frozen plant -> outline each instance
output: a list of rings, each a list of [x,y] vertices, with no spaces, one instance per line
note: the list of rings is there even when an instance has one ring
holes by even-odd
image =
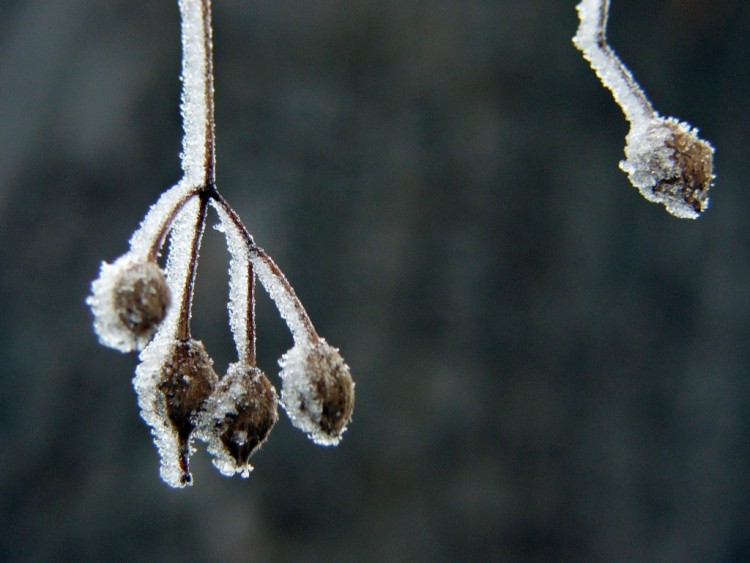
[[[294,424],[318,444],[337,445],[351,418],[354,402],[354,384],[348,367],[338,352],[318,335],[291,285],[269,255],[256,244],[239,217],[217,190],[215,178],[215,134],[211,12],[211,0],[179,0],[183,56],[181,81],[183,85],[181,109],[184,131],[181,159],[184,177],[154,203],[130,240],[130,250],[111,264],[103,263],[87,302],[94,316],[94,328],[102,344],[123,352],[140,350],[140,361],[133,381],[142,417],[150,427],[161,458],[161,476],[168,485],[179,488],[193,483],[188,464],[195,437],[205,442],[214,464],[222,474],[248,476],[252,469],[248,458],[264,442],[277,421],[279,399],[275,387],[256,365],[255,288],[256,277],[266,289],[292,333],[294,345],[281,359],[282,404]],[[209,204],[216,210],[230,253],[229,323],[239,359],[219,378],[204,344],[192,337],[190,324],[193,293],[199,255]],[[165,273],[157,261],[168,238],[169,244]]]
[[[607,42],[606,31],[609,9],[609,0],[582,0],[577,7],[580,23],[573,42],[590,64],[604,86],[611,91],[616,102],[622,109],[630,125],[625,148],[626,159],[620,163],[620,168],[627,173],[631,182],[647,200],[664,205],[668,212],[678,217],[696,219],[708,206],[708,191],[713,182],[713,146],[697,137],[698,130],[672,117],[664,118],[658,114],[628,69],[617,56]]]

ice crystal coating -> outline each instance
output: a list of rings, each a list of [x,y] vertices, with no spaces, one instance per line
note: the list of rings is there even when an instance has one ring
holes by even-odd
[[[629,121],[642,122],[651,118],[654,112],[650,102],[630,71],[613,51],[607,42],[606,33],[609,0],[582,0],[576,7],[581,22],[573,41],[574,45],[580,50],[604,86],[610,90],[616,102],[621,108]]]
[[[252,263],[258,279],[274,302],[279,313],[286,323],[294,339],[297,344],[306,342],[311,337],[310,322],[307,316],[291,286],[277,266],[265,253],[262,249],[256,247],[251,254]]]
[[[708,191],[714,178],[712,172],[714,150],[711,145],[697,137],[697,130],[684,123],[671,118],[667,119],[660,118],[652,120],[647,128],[632,127],[626,139],[627,143],[625,149],[626,159],[620,163],[621,169],[627,173],[632,184],[637,187],[646,199],[653,202],[663,204],[670,213],[681,218],[697,218],[708,206]]]
[[[221,221],[217,228],[225,234],[230,257],[229,280],[229,302],[228,306],[231,330],[236,346],[239,358],[246,358],[254,353],[249,335],[254,333],[254,317],[248,308],[254,305],[252,295],[251,265],[248,245],[237,225],[231,219],[223,207],[215,202],[211,202]]]
[[[668,212],[680,218],[696,219],[708,206],[708,191],[713,181],[713,146],[697,137],[697,130],[678,120],[659,116],[629,70],[616,55],[607,42],[606,31],[609,8],[609,0],[583,0],[576,6],[581,23],[573,40],[605,87],[609,89],[631,125],[625,148],[626,159],[619,166],[627,173],[631,182],[647,200],[664,205]]]
[[[217,383],[218,377],[213,368],[213,363],[201,342],[194,340],[174,342],[170,345],[163,341],[154,341],[142,354],[142,362],[137,368],[134,384],[138,397],[142,418],[150,425],[161,459],[160,473],[165,482],[174,487],[183,487],[193,483],[188,464],[192,450],[192,440],[198,416]]]
[[[278,419],[278,401],[276,391],[266,376],[257,368],[239,362],[230,365],[227,374],[221,379],[213,393],[206,402],[204,411],[200,419],[198,437],[206,442],[209,453],[214,457],[213,464],[224,476],[233,476],[236,472],[246,479],[253,468],[249,461],[250,456],[263,444]]]
[[[204,176],[209,136],[210,108],[214,95],[210,69],[211,32],[210,13],[204,13],[203,3],[197,0],[179,0],[179,6],[182,19],[181,36],[183,53],[181,79],[183,84],[181,105],[184,133],[181,157],[185,178],[193,185],[199,185],[205,181]]]
[[[94,327],[101,343],[107,346],[123,352],[143,349],[163,320],[171,302],[170,291],[162,271],[155,262],[135,258],[132,254],[126,254],[111,264],[102,262],[99,276],[92,284],[92,295],[86,300],[94,316]]]
[[[354,384],[348,367],[338,351],[321,338],[316,342],[297,344],[283,356],[279,362],[282,368],[280,375],[283,381],[282,390],[282,404],[295,426],[306,433],[316,443],[322,445],[337,445],[351,418],[354,405]]]
[[[163,193],[156,202],[151,206],[139,227],[132,235],[130,239],[131,253],[137,256],[146,257],[150,255],[155,247],[160,247],[174,219],[188,200],[196,194],[195,184],[189,182],[187,178],[183,178],[175,185]]]
[[[192,278],[193,271],[192,267],[193,261],[197,261],[199,257],[197,249],[200,245],[202,235],[201,210],[201,203],[199,198],[193,198],[185,204],[175,220],[171,233],[169,249],[166,266],[167,282],[174,297],[175,305],[172,309],[174,314],[166,316],[163,330],[176,337],[177,325],[181,314],[189,317],[190,311],[183,311],[184,306],[189,308],[189,304],[182,303],[182,299],[185,293],[192,294],[194,282]],[[194,246],[196,250],[193,256]]]

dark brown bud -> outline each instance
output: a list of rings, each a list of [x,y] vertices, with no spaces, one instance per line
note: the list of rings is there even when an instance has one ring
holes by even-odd
[[[675,171],[673,176],[662,180],[654,187],[654,191],[682,200],[698,214],[702,213],[708,205],[708,191],[713,180],[713,148],[706,142],[700,139],[693,133],[678,124],[667,121],[668,126],[674,133],[666,139],[665,145],[674,151]]]
[[[155,262],[147,261],[134,262],[124,269],[116,281],[114,288],[114,306],[121,323],[134,334],[137,339],[149,339],[164,319],[171,300],[170,291],[161,268]]]
[[[170,291],[164,275],[157,263],[125,254],[112,264],[102,263],[99,277],[92,284],[92,293],[86,300],[94,315],[94,326],[102,344],[124,352],[142,349],[146,346],[164,319],[171,302]]]
[[[165,400],[167,418],[177,436],[180,474],[180,481],[182,485],[190,484],[191,478],[188,467],[191,437],[196,425],[197,416],[216,385],[218,378],[213,368],[213,363],[201,342],[193,340],[179,341],[174,347],[170,358],[161,369],[158,388]]]
[[[621,169],[627,173],[633,185],[637,187],[646,199],[664,205],[668,212],[680,218],[697,218],[708,206],[708,192],[713,182],[713,146],[697,137],[697,131],[687,124],[672,118],[653,118],[645,127],[632,127],[627,137],[625,152],[627,159],[620,164]]]
[[[213,463],[222,474],[229,476],[239,473],[245,478],[253,468],[248,459],[264,442],[278,419],[277,396],[275,389],[263,372],[256,368],[241,363],[231,364],[226,376],[221,379],[215,391],[206,403],[205,411],[201,418],[199,437],[207,442],[209,451],[214,457]]]
[[[337,445],[351,418],[354,406],[354,384],[348,367],[336,349],[321,339],[314,343],[295,346],[281,358],[283,386],[282,391],[282,403],[295,426],[306,432],[312,440],[321,445]]]

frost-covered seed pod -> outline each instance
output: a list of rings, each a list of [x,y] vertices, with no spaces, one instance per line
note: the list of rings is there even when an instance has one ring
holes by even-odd
[[[92,283],[92,295],[86,300],[95,317],[95,329],[101,342],[108,346],[124,352],[141,349],[148,343],[164,319],[171,302],[170,291],[163,272],[157,262],[135,258],[127,253],[112,264],[102,263],[99,278]]]
[[[279,362],[282,368],[281,375],[283,381],[282,392],[282,404],[296,427],[307,433],[312,440],[321,445],[337,445],[351,418],[354,406],[354,384],[348,367],[338,351],[321,338],[316,342],[311,342],[296,345],[283,356]]]
[[[714,179],[713,172],[713,146],[697,137],[697,131],[686,124],[672,118],[657,118],[652,120],[647,128],[632,127],[627,137],[625,151],[627,159],[620,164],[621,169],[627,173],[631,181],[649,201],[663,204],[669,212],[679,217],[694,218],[701,214],[708,206],[708,192]]]
[[[218,377],[213,368],[213,363],[201,342],[194,340],[176,342],[169,358],[160,370],[158,389],[164,397],[166,416],[177,437],[181,485],[185,485],[191,483],[191,476],[188,469],[188,462],[191,438],[196,426],[198,414],[216,386]]]
[[[155,331],[163,320],[171,301],[170,291],[163,272],[155,261],[135,262],[116,282],[114,293],[115,307],[120,321],[138,337],[150,337]]]
[[[199,437],[208,443],[208,450],[214,457],[213,463],[224,476],[231,476],[238,472],[244,477],[248,477],[253,468],[249,461],[250,456],[264,443],[278,419],[278,398],[274,387],[262,371],[242,363],[235,363],[230,366],[226,375],[221,379],[213,393],[206,403],[200,422]]]

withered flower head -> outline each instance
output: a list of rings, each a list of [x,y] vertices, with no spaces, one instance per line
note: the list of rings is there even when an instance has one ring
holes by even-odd
[[[148,343],[163,320],[171,302],[170,290],[162,270],[156,262],[143,259],[138,259],[126,254],[112,264],[102,263],[99,278],[92,283],[92,295],[86,300],[95,317],[95,329],[101,342],[105,345],[124,352],[141,349]]]
[[[229,476],[239,473],[244,477],[248,477],[253,468],[249,461],[250,456],[263,444],[278,419],[278,399],[274,387],[262,371],[243,363],[235,363],[230,366],[227,374],[223,377],[206,403],[204,411],[200,418],[199,437],[207,443],[209,452],[214,456],[213,463],[222,474]]]
[[[348,367],[336,348],[329,345],[323,338],[315,342],[310,342],[303,345],[297,344],[280,359],[282,370],[280,374],[283,380],[282,393],[282,404],[296,427],[307,433],[314,442],[323,445],[337,445],[350,420],[354,406],[354,384]]]

